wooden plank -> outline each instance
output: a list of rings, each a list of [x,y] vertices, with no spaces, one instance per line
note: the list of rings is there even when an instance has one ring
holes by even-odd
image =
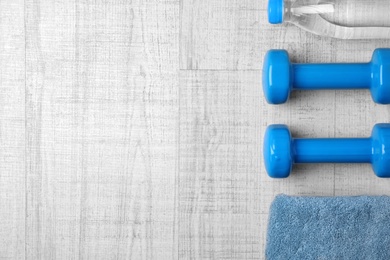
[[[0,227],[0,259],[25,259],[25,254],[25,153],[25,53],[24,6],[23,1],[17,0],[15,1],[0,1],[0,112]]]
[[[334,195],[334,165],[321,166],[317,165],[297,166],[291,178],[283,180],[273,180],[268,177],[263,166],[262,151],[263,134],[267,125],[274,123],[284,123],[290,125],[295,136],[306,137],[315,134],[312,129],[318,124],[324,126],[315,133],[327,138],[334,132],[333,123],[334,92],[321,92],[322,96],[312,97],[310,93],[299,93],[308,97],[294,98],[290,104],[280,107],[266,105],[259,84],[262,75],[257,71],[182,71],[180,78],[180,157],[179,194],[179,254],[181,258],[210,259],[218,257],[232,259],[258,259],[264,256],[265,236],[269,205],[279,192],[294,195]],[[315,121],[310,111],[316,111],[319,119]]]
[[[177,110],[178,98],[177,93],[179,6],[178,1],[153,2],[135,1],[48,1],[26,0],[27,24],[27,178],[27,258],[32,259],[174,259],[177,255],[175,213],[175,185],[177,170]]]
[[[260,223],[261,204],[259,168],[261,160],[259,156],[260,130],[259,120],[255,118],[258,111],[260,89],[251,87],[260,80],[258,72],[208,72],[182,71],[180,79],[180,164],[179,187],[179,255],[181,259],[259,259],[261,255],[259,249],[262,242],[259,238],[261,228]]]

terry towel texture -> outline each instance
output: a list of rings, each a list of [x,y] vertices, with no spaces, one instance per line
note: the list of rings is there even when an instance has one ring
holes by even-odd
[[[294,197],[283,195],[278,195],[271,206],[267,237],[266,256],[268,260],[283,259],[302,259],[318,260],[339,259],[390,260],[390,197],[372,197],[368,196],[350,197]]]

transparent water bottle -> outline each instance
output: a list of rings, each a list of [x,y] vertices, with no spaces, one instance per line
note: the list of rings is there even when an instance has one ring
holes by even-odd
[[[288,22],[317,35],[326,36],[343,39],[390,39],[390,0],[269,0],[268,9],[268,14],[269,22],[273,24]]]

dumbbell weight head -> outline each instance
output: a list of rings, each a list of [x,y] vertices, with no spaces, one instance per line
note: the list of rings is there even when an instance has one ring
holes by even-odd
[[[376,103],[383,104],[390,104],[390,49],[376,49],[373,54],[371,64],[371,94],[372,98]]]
[[[273,104],[282,104],[288,101],[290,93],[292,89],[291,70],[291,65],[289,57],[288,52],[284,50],[271,50],[267,52],[264,60],[263,69],[263,76],[262,80],[263,90],[265,97],[268,103]]]
[[[264,162],[268,175],[273,178],[286,178],[289,176],[293,166],[292,141],[291,133],[286,125],[272,125],[267,128],[265,135],[263,147]]]
[[[372,166],[375,173],[378,177],[385,178],[390,178],[390,124],[378,124],[374,126],[372,133]]]

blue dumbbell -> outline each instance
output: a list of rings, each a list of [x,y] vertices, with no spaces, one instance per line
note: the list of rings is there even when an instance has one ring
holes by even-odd
[[[267,128],[264,139],[263,153],[265,166],[269,176],[275,178],[285,178],[289,176],[292,169],[293,164],[298,163],[371,163],[374,171],[377,176],[383,178],[390,178],[390,124],[378,124],[374,126],[371,138],[334,138],[330,139],[326,138],[314,139],[295,139],[291,137],[291,133],[286,125],[272,125]]]
[[[263,88],[265,97],[268,103],[273,104],[281,104],[287,101],[292,90],[340,89],[370,89],[374,102],[381,104],[390,104],[390,49],[375,49],[371,62],[350,64],[345,63],[335,64],[296,64],[290,63],[288,52],[284,50],[272,50],[268,51],[264,59],[263,74]]]

